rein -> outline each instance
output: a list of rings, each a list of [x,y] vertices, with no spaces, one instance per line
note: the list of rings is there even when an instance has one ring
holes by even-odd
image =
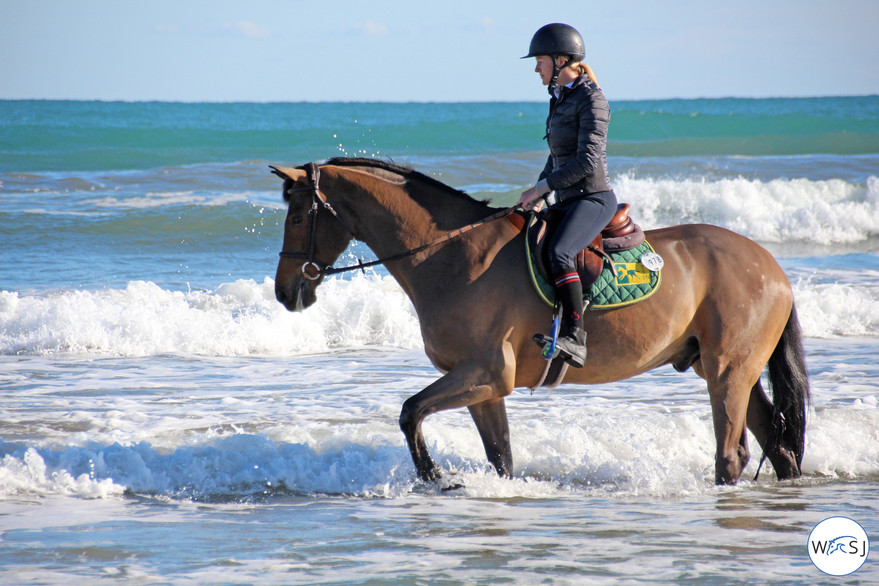
[[[344,222],[319,188],[320,170],[316,163],[312,162],[304,166],[312,183],[307,186],[287,189],[288,194],[309,190],[312,194],[312,205],[308,213],[309,218],[308,233],[308,253],[294,253],[282,251],[278,254],[282,258],[305,259],[302,269],[303,276],[309,280],[316,280],[324,276],[355,270],[359,270],[408,257],[456,238],[475,228],[510,215],[516,210],[518,206],[511,206],[483,219],[448,233],[434,240],[408,250],[384,258],[364,263],[361,258],[356,264],[343,267],[335,268],[317,259],[315,255],[317,215],[321,206],[330,212],[353,239],[358,240],[352,229]]]

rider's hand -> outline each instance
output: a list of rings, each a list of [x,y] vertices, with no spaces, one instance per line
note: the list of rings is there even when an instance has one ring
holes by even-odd
[[[523,192],[518,203],[524,210],[529,211],[529,210],[538,211],[542,206],[543,200],[541,199],[541,195],[535,187],[532,187]]]

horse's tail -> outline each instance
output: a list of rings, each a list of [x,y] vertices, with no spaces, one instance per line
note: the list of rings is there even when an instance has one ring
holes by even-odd
[[[810,390],[805,361],[802,335],[795,306],[792,305],[788,320],[780,339],[769,360],[768,365],[769,382],[773,397],[772,435],[769,443],[776,446],[782,445],[793,451],[797,462],[797,469],[801,468],[805,441],[806,412],[810,397]]]

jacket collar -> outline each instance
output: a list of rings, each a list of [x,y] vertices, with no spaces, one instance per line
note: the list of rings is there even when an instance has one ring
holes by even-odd
[[[560,100],[580,86],[589,84],[589,75],[583,74],[567,85],[556,88],[556,95],[552,100]]]

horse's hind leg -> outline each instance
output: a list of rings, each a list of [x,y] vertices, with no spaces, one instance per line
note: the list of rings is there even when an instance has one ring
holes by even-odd
[[[716,402],[712,394],[712,407],[716,440],[715,479],[716,484],[735,484],[739,479],[743,470],[749,459],[745,433],[745,414],[747,406],[731,394],[727,394],[726,400]]]
[[[805,440],[806,413],[810,394],[802,337],[795,307],[791,306],[787,321],[767,364],[768,379],[773,392],[773,403],[769,401],[758,380],[752,389],[748,415],[748,425],[757,437],[766,455],[771,460],[779,481],[800,476]]]
[[[722,367],[717,359],[710,359],[703,353],[701,359],[693,367],[707,383],[711,402],[716,443],[715,468],[715,484],[735,484],[739,479],[744,468],[748,462],[749,456],[745,432],[749,393],[752,384],[747,379],[746,370],[740,366],[736,368],[729,364]]]
[[[509,427],[506,413],[504,397],[482,402],[468,407],[482,439],[488,460],[492,463],[499,475],[503,477],[511,477],[513,466]]]
[[[779,480],[783,480],[800,476],[800,470],[793,451],[782,446],[775,438],[775,429],[773,423],[774,409],[759,380],[752,389],[747,414],[747,423],[748,427],[754,435],[773,467]]]

